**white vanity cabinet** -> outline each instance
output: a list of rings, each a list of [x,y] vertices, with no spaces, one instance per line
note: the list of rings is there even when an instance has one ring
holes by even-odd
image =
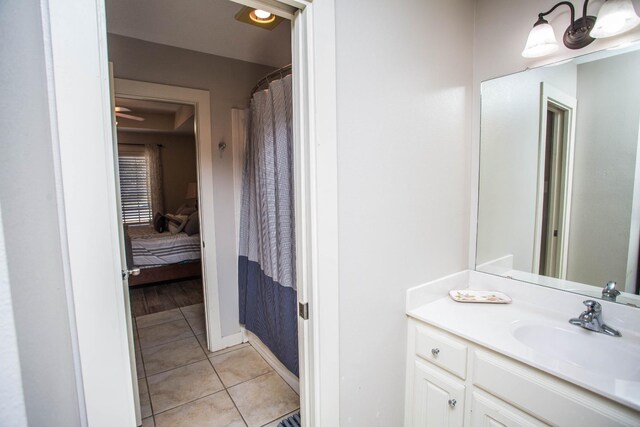
[[[578,426],[583,427],[640,426],[640,413],[587,390],[431,325],[409,317],[406,388],[405,427],[480,426]]]

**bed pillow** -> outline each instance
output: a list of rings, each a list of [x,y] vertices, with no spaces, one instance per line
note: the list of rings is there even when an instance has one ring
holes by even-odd
[[[176,234],[182,231],[185,226],[188,219],[188,215],[182,215],[166,214],[165,217],[167,220],[167,228],[171,234]]]
[[[166,220],[164,215],[163,215],[159,212],[157,212],[154,216],[152,224],[156,232],[161,233],[165,231],[166,227]]]
[[[200,233],[199,218],[198,211],[196,211],[190,215],[189,216],[186,224],[183,230],[189,236]]]
[[[181,205],[176,212],[177,215],[187,215],[187,216],[192,214],[197,211],[196,210],[194,207],[192,207],[185,205]]]

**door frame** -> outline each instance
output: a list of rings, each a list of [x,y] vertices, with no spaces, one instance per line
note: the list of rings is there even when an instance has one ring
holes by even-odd
[[[534,246],[532,264],[532,272],[538,271],[540,263],[541,239],[544,202],[545,155],[547,130],[547,113],[549,104],[564,112],[564,124],[565,143],[563,155],[564,163],[561,189],[562,195],[562,202],[559,208],[562,217],[560,221],[561,227],[558,244],[559,262],[559,279],[566,279],[568,263],[569,240],[573,173],[575,137],[577,110],[577,102],[576,98],[545,82],[540,82],[540,119],[538,147],[538,168],[536,202],[534,234]]]
[[[202,264],[202,269],[208,349],[213,352],[241,342],[241,335],[222,338],[221,327],[219,293],[219,280],[216,257],[215,218],[215,202],[213,194],[213,174],[210,99],[210,91],[162,84],[115,78],[115,97],[119,97],[185,104],[193,106],[195,111],[195,126],[197,181],[199,206]]]
[[[62,183],[58,189],[66,215],[63,231],[66,236],[72,292],[70,310],[76,321],[76,329],[70,332],[78,338],[78,377],[83,380],[78,398],[86,412],[87,423],[94,426],[135,425],[135,414],[125,310],[120,261],[110,104],[106,16],[104,0],[75,3],[42,0],[42,18],[45,37],[44,50],[48,69],[49,97],[54,114],[51,119],[58,145]],[[294,85],[294,103],[299,119],[293,126],[297,143],[294,154],[296,187],[296,230],[299,244],[297,250],[299,301],[309,303],[309,320],[299,321],[300,346],[301,412],[305,426],[339,425],[339,327],[338,223],[335,13],[334,0],[233,0],[268,10],[281,16],[292,18]]]

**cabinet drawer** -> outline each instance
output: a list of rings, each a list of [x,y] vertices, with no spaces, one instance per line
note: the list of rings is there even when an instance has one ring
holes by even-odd
[[[591,427],[628,427],[640,425],[640,414],[630,409],[620,406],[609,400],[596,396],[568,383],[532,368],[500,356],[477,350],[474,357],[473,384],[516,407],[551,425]]]
[[[446,370],[463,379],[467,378],[466,377],[467,346],[460,342],[442,334],[433,331],[424,327],[416,326],[416,355]]]

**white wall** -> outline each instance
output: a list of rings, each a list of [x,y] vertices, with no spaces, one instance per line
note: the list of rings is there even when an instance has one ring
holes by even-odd
[[[482,264],[509,255],[513,255],[513,269],[532,272],[537,197],[540,111],[540,83],[545,82],[571,96],[576,97],[577,74],[576,64],[540,68],[524,73],[520,73],[482,83],[481,129],[482,139],[481,148],[478,226],[477,264]]]
[[[578,65],[578,108],[574,170],[574,180],[568,264],[568,279],[598,286],[611,280],[616,281],[620,289],[624,288],[627,276],[627,265],[632,216],[632,207],[636,170],[640,116],[640,51]],[[634,267],[638,267],[636,258]]]
[[[0,384],[0,425],[11,427],[28,426],[23,391],[22,376],[21,372],[19,354],[11,295],[3,229],[0,227],[0,341],[2,345],[0,349],[0,364],[3,368]],[[0,224],[2,224],[1,212],[2,210],[0,205]]]
[[[5,340],[1,340],[0,401],[0,425],[25,425],[25,411],[29,425],[80,425],[81,415],[74,362],[67,289],[68,283],[63,270],[63,252],[59,225],[60,217],[56,188],[55,159],[48,100],[48,88],[41,2],[26,2],[18,0],[3,0],[0,5],[0,107],[5,114],[0,115],[2,134],[0,141],[0,200],[7,269],[2,275],[2,292],[0,296],[0,323]],[[16,339],[19,362],[15,359],[15,346],[10,342]],[[11,329],[15,325],[15,336],[11,337]]]
[[[272,71],[272,67],[201,53],[110,34],[109,39],[109,56],[114,65],[115,77],[120,78],[208,90],[210,91],[211,108],[213,156],[215,213],[216,226],[215,231],[222,335],[227,336],[239,331],[237,272],[237,261],[234,214],[234,192],[232,150],[228,148],[221,158],[218,154],[218,143],[224,140],[230,147],[231,141],[231,108],[244,108],[248,106],[251,90],[260,78]]]
[[[473,0],[425,1],[368,1],[336,0],[336,27],[337,67],[340,302],[340,421],[342,426],[401,426],[403,417],[406,339],[405,292],[408,288],[465,268],[468,254],[470,129],[472,89]]]

